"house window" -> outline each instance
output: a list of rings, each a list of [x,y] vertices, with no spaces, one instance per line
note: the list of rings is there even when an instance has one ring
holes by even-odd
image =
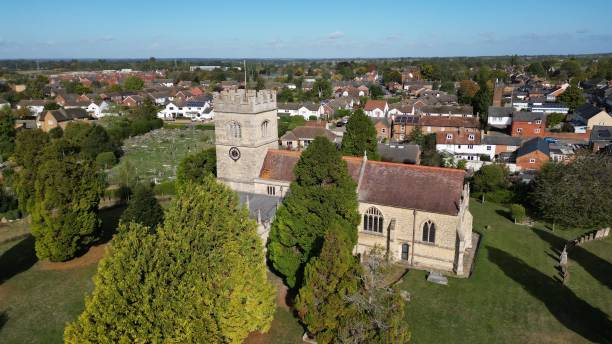
[[[435,224],[429,220],[423,224],[423,233],[422,240],[423,242],[434,243],[435,241],[435,230],[436,232]]]
[[[401,255],[401,259],[407,261],[409,257],[409,245],[407,244],[402,244]]]
[[[405,125],[403,124],[401,125],[400,126],[400,132],[403,132],[401,133],[405,132]]]
[[[468,149],[473,149],[473,145],[468,145]]]
[[[542,121],[541,120],[537,120],[536,119],[535,124],[539,124],[538,125],[542,123]]]
[[[381,128],[381,133],[384,133],[382,134],[386,133],[386,129],[385,128]]]
[[[446,140],[451,140],[453,137],[453,135],[449,133],[450,134],[447,134],[446,138],[448,139]]]
[[[536,162],[536,159],[531,158],[530,160],[529,158],[529,163],[531,163],[532,164]]]
[[[261,133],[262,137],[267,137],[268,135],[268,129],[269,121],[265,120],[261,125]]]
[[[235,138],[241,138],[241,127],[239,123],[234,121],[232,121],[229,126],[230,132],[230,137]]]
[[[363,216],[363,227],[364,231],[369,231],[379,233],[383,233],[383,225],[384,221],[382,213],[375,207],[370,207]]]
[[[517,128],[517,133],[522,133],[522,128]]]
[[[491,146],[487,146],[486,148],[489,152],[491,150]]]
[[[537,133],[535,134],[540,133],[540,129],[539,128],[535,128],[537,129],[534,129],[534,133]]]
[[[468,140],[472,141],[475,140],[475,135],[471,134],[468,136]]]
[[[270,195],[274,196],[275,194],[275,186],[267,186],[267,194]]]
[[[457,149],[461,149],[461,145],[457,145]]]

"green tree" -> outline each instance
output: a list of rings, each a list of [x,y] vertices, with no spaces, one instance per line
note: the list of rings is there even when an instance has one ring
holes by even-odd
[[[547,75],[545,70],[541,62],[536,62],[532,63],[527,67],[526,71],[532,74],[542,77],[546,77]]]
[[[369,92],[371,99],[382,99],[383,95],[384,97],[384,92],[381,86],[379,85],[373,85],[369,86]]]
[[[309,334],[317,339],[317,343],[332,343],[337,336],[341,320],[347,317],[352,310],[347,298],[358,291],[360,274],[359,263],[352,253],[353,245],[341,228],[337,228],[333,224],[325,236],[320,255],[311,259],[305,267],[304,278],[304,285],[300,290],[296,302],[296,307],[301,320],[305,324]]]
[[[44,105],[44,109],[45,111],[52,110],[57,110],[61,108],[60,105],[55,102],[51,102]]]
[[[476,94],[478,92],[479,88],[478,84],[471,80],[463,80],[459,82],[459,87],[457,90],[457,94],[459,103],[464,104],[472,104],[472,100]]]
[[[63,130],[61,126],[57,126],[48,131],[49,138],[54,139],[59,139],[63,137]]]
[[[49,137],[46,133],[39,129],[21,131],[17,134],[16,139],[15,153],[14,155],[16,164],[20,167],[15,178],[15,187],[18,198],[19,209],[24,213],[30,213],[34,204],[35,184],[38,166],[44,161],[41,152],[41,147],[46,147],[49,142]]]
[[[547,115],[546,120],[546,124],[547,128],[553,128],[557,126],[566,120],[566,115],[562,113],[551,113]]]
[[[609,226],[612,222],[612,178],[612,159],[600,154],[580,152],[574,161],[568,164],[552,163],[546,164],[534,181],[534,189],[530,196],[533,201],[537,214],[542,218],[553,223],[553,227],[559,224],[568,227],[580,227],[586,229]]]
[[[526,215],[526,211],[524,207],[522,205],[518,204],[511,204],[510,209],[511,215],[515,223],[519,223],[523,221],[524,220]]]
[[[394,82],[401,83],[402,81],[402,77],[400,72],[396,70],[388,70],[383,73],[383,79],[386,84],[389,83]]]
[[[407,141],[414,144],[418,144],[419,146],[423,146],[425,143],[426,138],[422,131],[422,130],[421,126],[415,126],[410,133],[407,139]]]
[[[582,90],[576,85],[570,85],[558,98],[559,101],[568,107],[570,112],[574,112],[576,108],[585,103],[585,99],[583,95]]]
[[[157,342],[198,343],[241,343],[251,331],[268,331],[275,310],[274,289],[267,279],[262,242],[256,231],[256,223],[248,218],[248,210],[239,207],[237,195],[211,177],[206,177],[201,184],[193,184],[181,191],[168,212],[163,226],[156,233],[148,234],[149,228],[134,224],[122,229],[95,278],[96,288],[87,300],[85,310],[77,320],[68,326],[65,332],[65,339],[67,343],[98,342],[112,343]]]
[[[364,152],[367,152],[368,159],[375,160],[379,160],[380,158],[377,149],[377,137],[376,130],[372,121],[361,109],[357,109],[350,117],[346,126],[346,131],[343,137],[341,149],[344,155],[359,156],[363,156]]]
[[[478,114],[482,124],[486,125],[488,118],[488,108],[492,103],[493,93],[490,86],[488,82],[484,82],[479,84],[479,88],[472,100],[472,103],[474,114]]]
[[[577,60],[571,59],[562,63],[560,67],[560,71],[564,73],[570,78],[576,77],[581,75],[581,67]]]
[[[95,159],[99,153],[110,151],[112,152],[116,151],[116,147],[104,127],[97,125],[91,125],[86,123],[72,122],[67,125],[63,137],[64,139],[79,148],[82,155],[91,159]]]
[[[137,91],[141,90],[144,86],[144,81],[140,78],[136,76],[129,76],[124,80],[123,84],[123,88],[127,91]]]
[[[97,239],[100,222],[98,215],[98,205],[103,189],[102,180],[97,173],[92,160],[80,160],[72,154],[61,159],[50,158],[51,154],[45,156],[45,160],[38,169],[35,184],[35,200],[32,215],[32,233],[35,239],[36,254],[39,259],[48,259],[52,261],[63,261],[71,259],[80,251]],[[55,145],[51,145],[48,149],[56,149]]]
[[[117,159],[114,153],[115,152],[101,152],[96,156],[96,160],[95,161],[98,168],[103,169],[105,170],[110,168],[117,164]]]
[[[357,209],[356,185],[348,173],[346,165],[333,143],[323,137],[317,137],[302,154],[294,170],[296,180],[291,185],[291,190],[278,210],[270,232],[270,241],[268,247],[269,256],[274,268],[284,276],[287,283],[291,288],[301,286],[303,268],[310,258],[317,255],[320,249],[322,239],[332,223],[337,223],[347,234],[353,246],[357,241],[356,227],[360,221]]]
[[[312,90],[312,95],[320,100],[331,98],[332,92],[332,88],[331,84],[329,80],[323,79],[318,79],[314,82]]]
[[[486,194],[492,192],[508,187],[509,185],[507,177],[509,173],[507,167],[501,164],[491,164],[482,166],[474,176],[473,182],[472,184],[475,191],[481,194],[483,204],[484,203]]]
[[[144,225],[153,230],[159,225],[163,223],[164,215],[163,209],[157,200],[153,191],[151,188],[141,184],[138,184],[135,189],[126,209],[122,214],[120,222],[127,223],[133,222]]]
[[[9,107],[5,107],[0,110],[0,161],[3,161],[9,158],[13,153],[15,149],[16,130],[15,129],[15,119]]]
[[[185,157],[179,164],[177,171],[177,175],[176,179],[177,185],[184,185],[189,182],[194,182],[196,183],[202,180],[205,176],[210,175],[216,176],[216,151],[215,147],[212,147],[195,154]]]

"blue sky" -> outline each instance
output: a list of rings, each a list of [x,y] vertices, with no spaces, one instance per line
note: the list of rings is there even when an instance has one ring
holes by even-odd
[[[141,1],[121,0],[75,1],[5,0],[2,5],[2,16],[0,22],[0,58],[65,58],[214,57],[242,58],[311,57],[336,57],[461,56],[523,54],[566,54],[612,52],[612,0],[503,1],[488,0],[426,1],[401,0],[391,1],[328,0],[292,1],[226,1]]]

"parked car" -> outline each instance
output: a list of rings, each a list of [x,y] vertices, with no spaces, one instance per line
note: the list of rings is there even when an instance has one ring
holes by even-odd
[[[544,137],[544,141],[548,142],[549,143],[558,143],[559,141],[558,139],[550,137],[546,137],[545,139]]]

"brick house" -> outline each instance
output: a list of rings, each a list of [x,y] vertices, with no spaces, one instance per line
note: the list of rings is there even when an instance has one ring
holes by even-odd
[[[528,137],[541,137],[545,136],[546,120],[546,114],[538,112],[515,112],[513,115],[511,130],[511,136]]]
[[[391,138],[391,123],[389,119],[385,118],[373,118],[374,126],[376,130],[377,141],[380,142],[388,142]]]
[[[72,108],[70,109],[66,109],[50,110],[40,115],[37,120],[37,127],[46,132],[47,132],[56,127],[59,126],[64,130],[67,124],[73,121],[86,121],[89,119],[89,115],[85,109],[79,108]]]
[[[539,137],[535,137],[523,143],[517,151],[516,162],[516,166],[522,170],[534,170],[539,171],[545,163],[550,160],[550,154],[549,143]]]

